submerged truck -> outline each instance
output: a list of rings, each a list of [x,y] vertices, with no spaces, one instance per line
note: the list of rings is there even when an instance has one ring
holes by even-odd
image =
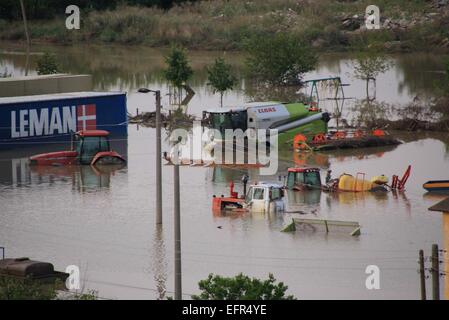
[[[301,134],[311,140],[315,135],[327,133],[328,125],[330,118],[329,114],[318,109],[302,103],[283,103],[272,101],[270,102],[254,102],[245,104],[237,107],[208,110],[203,112],[203,123],[208,127],[214,129],[219,130],[224,138],[226,129],[241,129],[245,131],[250,128],[267,130],[274,129],[278,130],[279,147],[288,144],[290,147],[296,134]]]

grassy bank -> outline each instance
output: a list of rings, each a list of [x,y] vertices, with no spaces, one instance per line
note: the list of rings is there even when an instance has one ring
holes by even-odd
[[[354,47],[363,48],[375,46],[390,52],[428,50],[449,51],[449,5],[437,7],[438,1],[412,0],[399,0],[393,1],[379,0],[375,3],[380,7],[382,28],[378,30],[365,30],[363,18],[366,6],[372,3],[368,0],[348,1],[314,0],[261,0],[257,1],[225,0],[197,2],[174,7],[167,11],[155,8],[129,7],[121,7],[114,10],[82,12],[82,30],[66,31],[64,14],[57,20],[30,20],[30,28],[33,41],[45,41],[58,43],[91,42],[133,44],[142,44],[155,47],[167,46],[174,42],[181,44],[191,49],[228,50],[238,50],[249,36],[283,32],[297,34],[317,48],[324,51],[336,50],[343,51]],[[25,38],[21,21],[0,21],[0,40],[21,40]]]

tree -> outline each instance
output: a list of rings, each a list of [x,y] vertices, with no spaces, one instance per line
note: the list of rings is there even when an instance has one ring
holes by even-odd
[[[165,61],[167,65],[167,69],[164,70],[164,74],[167,81],[178,90],[178,99],[181,103],[181,91],[187,80],[193,75],[193,71],[188,62],[186,55],[186,50],[179,46],[172,46],[172,47],[169,53],[165,58]]]
[[[57,63],[55,55],[47,52],[37,61],[37,73],[40,75],[56,74],[60,72],[60,69],[58,63]]]
[[[369,99],[369,81],[372,80],[376,85],[376,79],[378,75],[384,73],[390,69],[392,65],[391,61],[384,56],[376,53],[370,52],[363,53],[358,53],[355,60],[353,61],[354,75],[357,78],[366,81],[366,91],[368,101]]]
[[[244,48],[248,55],[246,62],[249,73],[257,79],[272,85],[301,85],[304,73],[313,70],[317,62],[317,57],[309,45],[296,36],[284,33],[279,33],[271,36],[266,35],[252,38],[246,41]]]
[[[289,288],[281,282],[276,285],[276,280],[272,274],[269,274],[269,278],[263,281],[256,278],[251,278],[241,273],[235,277],[223,277],[218,275],[210,274],[208,278],[199,282],[199,287],[201,291],[201,294],[192,296],[193,300],[291,300],[295,299],[292,295],[285,296],[285,292]]]
[[[170,51],[168,55],[164,58],[168,68],[164,71],[165,79],[169,82],[174,86],[178,88],[182,87],[189,78],[193,75],[193,71],[188,62],[186,55],[186,51],[184,48],[177,46],[173,46]]]
[[[29,32],[27,19],[25,6],[23,0],[18,1],[20,2],[21,11],[23,22],[26,39],[26,59],[25,76],[27,76],[29,71],[29,61],[31,42]]]
[[[223,96],[226,91],[231,89],[236,85],[237,79],[232,73],[230,65],[226,64],[224,59],[220,57],[216,59],[214,64],[209,68],[207,68],[208,76],[208,85],[212,86],[214,90],[214,93],[219,92],[220,94],[220,106],[223,107]]]

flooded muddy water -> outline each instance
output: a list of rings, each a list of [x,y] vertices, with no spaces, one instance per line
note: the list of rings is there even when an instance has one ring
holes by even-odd
[[[429,257],[432,243],[447,244],[449,223],[440,213],[431,213],[426,209],[445,197],[427,195],[421,185],[428,180],[447,179],[449,170],[449,138],[447,133],[395,133],[404,143],[396,147],[297,155],[281,150],[281,160],[277,176],[259,176],[257,169],[239,170],[182,166],[181,171],[182,261],[184,299],[198,292],[197,282],[211,273],[231,276],[241,272],[252,276],[264,278],[270,273],[289,286],[288,292],[301,299],[419,299],[418,250],[423,248]],[[128,158],[128,167],[108,170],[97,170],[90,167],[30,168],[26,158],[33,154],[63,147],[55,144],[0,151],[0,246],[6,248],[7,257],[27,256],[34,259],[53,262],[58,270],[70,265],[79,265],[84,288],[97,290],[100,297],[127,299],[156,299],[174,295],[173,174],[173,166],[163,166],[163,227],[155,226],[155,129],[130,125],[127,139],[112,142],[115,148]],[[361,193],[287,192],[286,203],[290,211],[299,210],[310,213],[302,217],[357,221],[363,226],[359,238],[342,233],[303,232],[287,233],[280,232],[295,214],[281,213],[269,215],[251,213],[213,214],[211,208],[212,195],[228,194],[229,181],[236,182],[237,191],[242,192],[241,176],[248,172],[251,181],[278,181],[278,175],[285,176],[288,168],[296,165],[308,165],[322,168],[322,179],[329,168],[334,174],[365,172],[367,177],[384,174],[391,178],[393,174],[402,175],[408,165],[412,165],[412,172],[404,193]],[[150,49],[94,47],[89,49],[50,47],[61,59],[64,70],[76,73],[93,73],[96,90],[123,90],[128,92],[128,110],[154,110],[153,97],[134,93],[141,85],[169,92],[160,75],[163,64],[161,52]],[[393,103],[408,103],[418,94],[432,95],[432,88],[427,86],[428,80],[438,76],[439,65],[435,56],[398,56],[396,67],[384,75],[377,87],[377,99]],[[196,94],[187,111],[199,115],[203,109],[218,106],[219,99],[206,85],[205,67],[218,53],[192,52],[191,61],[198,75],[191,81]],[[350,73],[345,61],[336,56],[323,61],[311,77]],[[16,76],[24,73],[23,56],[10,53],[0,54],[1,64]],[[380,290],[368,290],[365,285],[368,265],[377,265],[380,270]],[[241,103],[251,98],[243,92],[246,82],[242,76],[239,90],[225,95],[226,104]],[[346,78],[352,85],[346,94],[363,96],[363,84],[357,80]],[[227,54],[237,68],[243,64],[238,54]],[[442,285],[441,290],[449,298],[449,286]],[[169,150],[164,132],[163,151]],[[162,104],[167,105],[169,97],[164,96]]]

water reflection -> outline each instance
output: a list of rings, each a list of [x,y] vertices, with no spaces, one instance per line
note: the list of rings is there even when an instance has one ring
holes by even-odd
[[[45,51],[53,52],[58,56],[63,72],[83,74],[84,73],[92,74],[94,86],[98,90],[106,90],[117,89],[131,91],[143,86],[148,86],[160,88],[166,86],[162,71],[165,67],[164,56],[168,51],[137,46],[132,48],[124,46],[96,45],[81,45],[71,46],[39,45],[32,46],[34,51],[30,56],[30,65],[35,67],[40,54]],[[392,57],[395,63],[394,67],[384,74],[378,77],[377,97],[379,101],[404,104],[410,102],[417,96],[434,96],[437,89],[434,82],[443,80],[443,60],[439,55],[419,54],[400,54]],[[274,90],[262,87],[245,78],[243,71],[244,54],[234,52],[231,57],[224,56],[232,66],[239,80],[239,84],[234,92],[227,94],[225,100],[226,104],[240,103],[250,100],[266,100],[276,99],[294,101],[302,98],[298,94],[299,88],[293,87]],[[346,97],[364,98],[364,92],[365,82],[352,77],[351,57],[347,54],[329,54],[321,56],[317,70],[306,75],[304,79],[312,79],[331,75],[344,77],[343,82],[352,84],[346,90]],[[195,72],[189,83],[202,97],[194,98],[195,110],[200,105],[204,108],[218,105],[219,96],[213,97],[212,89],[207,85],[207,75],[206,66],[212,63],[216,57],[223,56],[222,52],[189,51],[189,59]],[[0,59],[15,76],[24,75],[26,68],[26,54],[16,54],[23,51],[22,47],[12,43],[1,43],[4,52],[0,52]],[[135,109],[139,105],[131,105],[130,111]]]
[[[167,290],[166,286],[167,276],[167,262],[166,257],[167,253],[164,240],[163,229],[162,225],[156,225],[156,229],[154,234],[153,245],[153,252],[151,261],[152,267],[151,273],[155,274],[154,275],[154,280],[156,285],[157,291],[157,298],[155,299],[161,300],[165,299]]]

